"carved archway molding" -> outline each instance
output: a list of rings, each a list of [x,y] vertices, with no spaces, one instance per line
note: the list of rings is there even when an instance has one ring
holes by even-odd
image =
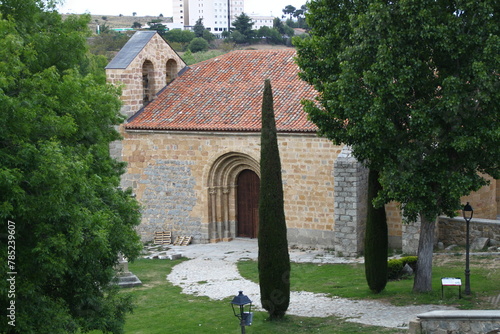
[[[248,169],[254,171],[260,178],[260,171],[259,162],[248,154],[237,152],[228,152],[218,157],[212,164],[209,171],[207,180],[208,204],[208,234],[210,242],[231,241],[236,235],[236,222],[237,212],[236,197],[237,177],[241,171]]]

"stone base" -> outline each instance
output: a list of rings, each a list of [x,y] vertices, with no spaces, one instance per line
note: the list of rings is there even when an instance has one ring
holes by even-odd
[[[117,276],[116,277],[116,284],[122,288],[126,288],[138,286],[142,285],[142,283],[137,276],[130,272],[126,273],[122,273]]]
[[[409,334],[426,334],[431,333],[442,334],[460,334],[497,333],[500,329],[500,310],[444,310],[442,311],[433,311],[417,315],[418,319],[413,320],[410,324],[409,329]]]
[[[289,228],[287,230],[287,237],[289,246],[294,246],[302,248],[320,248],[324,249],[329,248],[333,249],[335,245],[334,243],[335,231],[330,231],[309,229]]]

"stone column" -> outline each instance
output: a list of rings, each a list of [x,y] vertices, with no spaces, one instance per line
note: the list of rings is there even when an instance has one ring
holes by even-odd
[[[366,224],[367,204],[368,176],[368,169],[361,164],[352,156],[350,148],[345,145],[334,164],[334,179],[335,239],[335,252],[337,256],[357,256],[363,251],[364,241],[364,233]]]
[[[209,199],[209,209],[208,230],[208,241],[211,242],[215,242],[218,236],[217,235],[216,220],[217,222],[216,211],[216,191],[213,187],[208,189]]]
[[[223,199],[224,215],[223,219],[224,229],[224,233],[222,237],[223,241],[229,241],[232,239],[231,235],[231,231],[229,221],[229,197],[230,189],[228,188],[224,188],[223,191]]]

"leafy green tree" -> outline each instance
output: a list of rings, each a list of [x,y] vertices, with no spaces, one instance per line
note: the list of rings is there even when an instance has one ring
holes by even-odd
[[[189,50],[193,53],[199,52],[206,51],[208,50],[209,46],[208,42],[203,38],[199,37],[197,37],[192,40],[189,45]]]
[[[278,18],[274,18],[273,23],[273,28],[277,30],[282,36],[286,36],[291,37],[294,35],[294,31],[292,27],[288,26],[288,25],[283,23],[283,21]]]
[[[190,43],[195,37],[195,33],[191,31],[187,30],[175,29],[173,29],[166,32],[164,38],[169,42],[175,42],[179,43],[186,44]]]
[[[280,34],[284,35],[286,34],[285,30],[285,26],[282,20],[276,17],[273,21],[273,28],[279,31]]]
[[[202,38],[206,40],[209,43],[215,40],[216,36],[209,31],[205,29],[203,32]]]
[[[147,29],[151,30],[155,30],[163,37],[165,37],[167,32],[168,31],[169,31],[168,27],[162,23],[161,19],[155,19],[150,22],[148,22],[149,28]]]
[[[243,13],[236,17],[236,20],[231,23],[234,27],[234,31],[236,31],[240,33],[243,37],[244,38],[238,38],[240,41],[235,40],[236,43],[250,43],[253,39],[255,36],[255,32],[252,28],[254,23],[253,23],[251,19],[247,14]]]
[[[204,25],[203,24],[203,18],[199,18],[196,22],[193,28],[193,32],[195,33],[195,37],[203,37],[203,34],[205,30],[206,30]]]
[[[248,42],[246,36],[240,33],[239,31],[235,30],[236,31],[232,31],[230,35],[231,36],[231,40],[235,42],[233,43],[239,44],[243,44]]]
[[[139,206],[129,191],[119,190],[120,176],[124,169],[124,165],[109,157],[109,143],[120,137],[114,129],[123,119],[120,115],[119,89],[107,84],[100,60],[88,53],[87,39],[91,34],[88,28],[91,15],[71,16],[64,20],[50,7],[43,7],[46,2],[31,0],[5,0],[0,3],[0,113],[0,216],[2,229],[0,233],[0,260],[5,274],[7,267],[7,245],[15,247],[15,257],[9,257],[11,278],[15,276],[15,292],[9,291],[10,287],[4,276],[0,283],[0,298],[3,305],[15,305],[15,319],[1,316],[0,327],[4,333],[78,333],[95,329],[108,333],[122,333],[125,316],[131,309],[131,302],[127,296],[118,293],[112,282],[118,253],[122,254],[132,260],[139,254],[141,247],[135,228],[140,220]],[[15,227],[15,233],[7,237],[7,225]]]
[[[135,29],[139,29],[143,26],[142,25],[140,22],[136,21],[134,21],[133,25],[130,27]]]
[[[420,216],[421,224],[417,266],[413,290],[419,292],[431,290],[432,259],[435,221],[439,214],[453,216],[460,207],[460,198],[488,183],[481,175],[487,174],[500,179],[500,123],[497,118],[500,113],[500,87],[499,72],[500,64],[499,7],[497,1],[474,1],[418,0],[387,2],[374,1],[354,2],[348,0],[317,0],[309,3],[308,23],[311,29],[311,39],[296,40],[301,77],[313,85],[320,93],[317,104],[311,101],[305,103],[305,109],[324,135],[336,142],[350,145],[356,158],[372,169],[378,170],[383,189],[375,200],[379,206],[392,200],[399,202],[406,220],[414,221]]]
[[[257,36],[261,38],[265,38],[267,43],[274,44],[283,44],[284,42],[283,38],[279,32],[275,29],[273,29],[267,26],[262,26],[257,32]]]
[[[258,260],[259,280],[262,307],[268,312],[271,320],[282,319],[289,305],[290,295],[290,264],[287,239],[287,230],[284,209],[283,191],[280,160],[273,104],[273,98],[270,80],[265,81],[262,109],[261,152],[260,166],[261,180],[259,204]]]
[[[297,8],[291,5],[287,5],[282,11],[285,15],[289,15],[289,17],[291,20]]]
[[[379,173],[370,169],[368,184],[368,205],[366,226],[364,246],[365,262],[365,274],[368,285],[371,290],[376,293],[383,291],[387,283],[388,277],[388,265],[387,261],[388,247],[388,229],[387,225],[385,207],[374,207],[372,202],[376,197],[381,188],[379,181]]]

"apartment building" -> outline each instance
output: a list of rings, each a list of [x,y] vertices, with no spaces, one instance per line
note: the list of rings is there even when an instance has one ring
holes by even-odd
[[[197,20],[203,18],[203,25],[212,33],[219,35],[223,32],[228,30],[231,24],[237,16],[241,15],[244,11],[244,0],[173,0],[173,20],[174,24],[184,25],[184,29],[190,29],[195,25]],[[249,15],[254,23],[253,29],[258,29],[264,25],[272,27],[273,23],[273,16]]]
[[[193,27],[198,19],[202,18],[204,26],[213,33],[217,34],[228,30],[231,22],[244,11],[244,0],[173,0],[173,17],[174,23],[182,23],[186,29]]]

